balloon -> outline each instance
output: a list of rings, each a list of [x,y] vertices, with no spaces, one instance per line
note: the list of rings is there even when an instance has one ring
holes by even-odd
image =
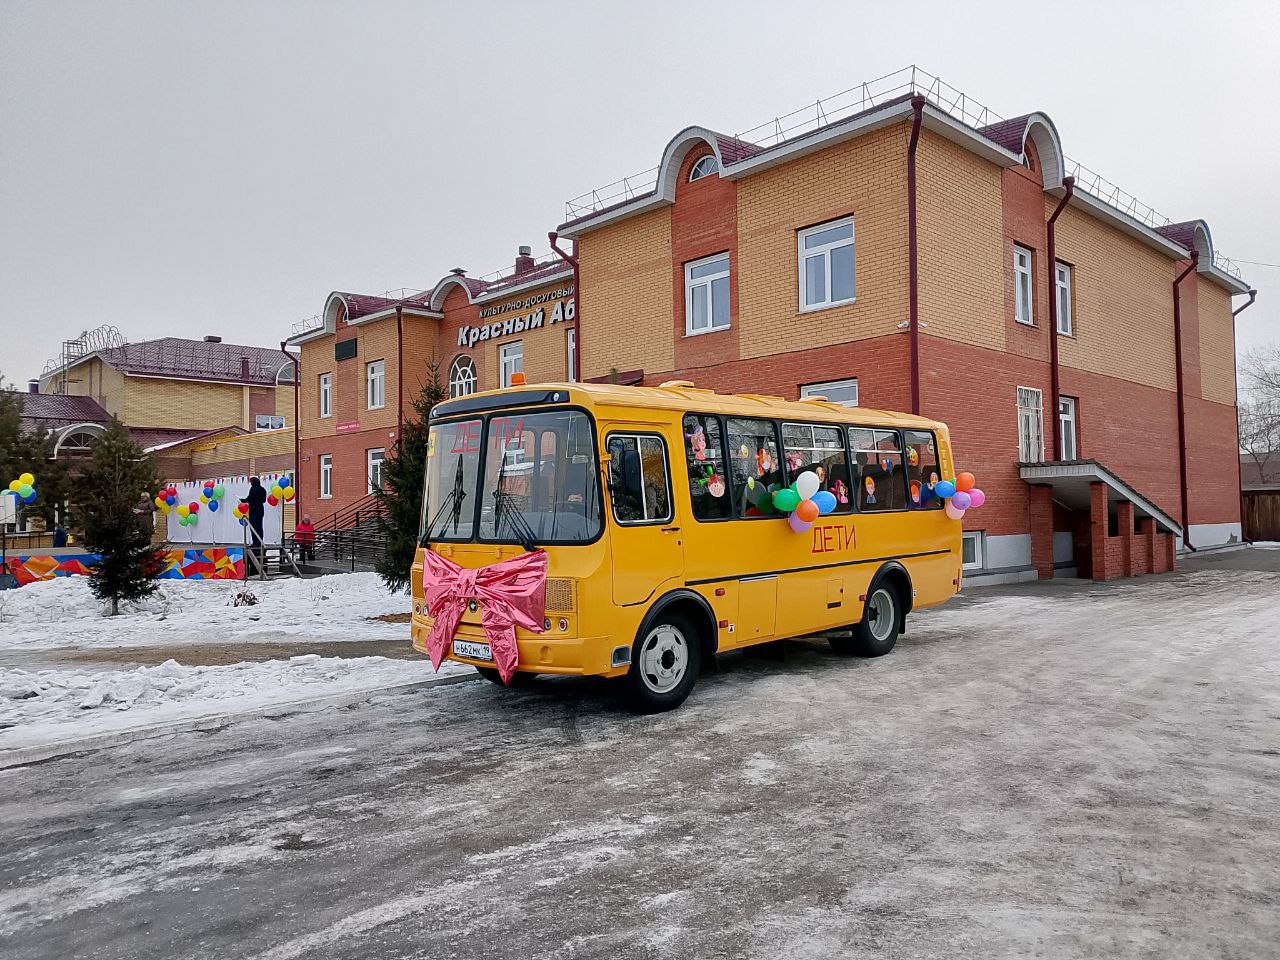
[[[217,499],[221,499],[225,494],[225,489],[222,484],[218,484],[214,487],[213,496]]]
[[[954,503],[948,502],[945,506],[946,515],[953,520],[959,520],[963,518],[965,511],[954,506]]]
[[[834,494],[828,491],[819,491],[812,496],[812,501],[817,505],[820,515],[826,515],[831,513],[836,509],[838,502]]]
[[[217,512],[219,506],[219,502],[215,499],[208,502],[208,508],[210,512]]]
[[[803,520],[800,518],[798,513],[792,513],[788,519],[789,524],[792,530],[797,533],[803,533],[808,531],[812,527],[812,522]]]
[[[200,507],[200,503],[192,501],[189,505],[190,512],[198,514]]]
[[[24,499],[28,498],[34,491],[34,490],[30,483],[24,481],[17,491],[20,497]],[[24,474],[25,477],[30,475]]]
[[[23,502],[27,504],[33,503],[37,498],[36,491],[32,490],[30,494],[23,498]]]
[[[818,490],[820,485],[819,477],[812,471],[804,471],[797,476],[794,483],[794,488],[802,500],[810,500]]]
[[[34,486],[35,482],[34,476],[28,472],[23,472],[18,479],[20,485],[30,486]]]
[[[955,481],[955,486],[958,491],[967,492],[975,486],[976,482],[974,475],[970,472],[965,471],[958,474]]]
[[[8,488],[10,491],[16,493],[22,485],[20,480],[16,479],[9,482]]]
[[[957,490],[950,500],[951,504],[956,508],[962,511],[967,510],[971,505],[971,497],[968,492],[961,490]]]
[[[291,485],[284,488],[284,499],[287,501],[292,501],[295,497],[296,490]]]
[[[166,498],[166,503],[170,506],[174,506],[176,502],[176,496],[170,493]]]
[[[162,508],[165,504],[164,500],[158,496],[154,500],[157,508]]]
[[[278,505],[279,501],[278,497],[273,494],[267,497],[267,503],[274,507]]]
[[[818,505],[811,499],[801,500],[794,510],[794,514],[807,524],[811,524],[819,516],[820,512]]]
[[[278,498],[282,495],[283,489],[278,483],[273,485],[270,489],[270,494]]]
[[[189,515],[190,511],[189,507],[185,505],[178,505],[176,509],[179,516],[184,518]]]
[[[207,505],[210,501],[208,497],[205,493],[200,493],[199,500],[201,504]]]
[[[949,499],[957,492],[954,483],[944,480],[939,482],[934,486],[934,491],[936,495],[944,499]]]
[[[247,522],[242,516],[239,521],[240,525],[243,527],[247,526]]]
[[[772,504],[779,511],[785,513],[789,513],[794,510],[799,503],[801,499],[799,495],[795,490],[788,488],[784,488],[773,493],[772,498]]]
[[[985,503],[986,497],[984,492],[980,488],[973,487],[968,492],[970,499],[970,508],[979,508]]]

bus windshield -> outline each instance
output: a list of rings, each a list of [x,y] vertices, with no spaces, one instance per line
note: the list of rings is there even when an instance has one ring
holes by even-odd
[[[518,543],[529,549],[544,544],[584,543],[597,539],[602,529],[598,468],[591,421],[586,413],[565,410],[539,413],[501,413],[431,427],[426,466],[422,540]]]

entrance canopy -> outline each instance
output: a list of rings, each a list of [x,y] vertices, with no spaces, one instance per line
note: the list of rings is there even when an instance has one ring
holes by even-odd
[[[1182,528],[1177,522],[1104,466],[1093,460],[1057,461],[1035,464],[1021,464],[1020,477],[1029,484],[1051,486],[1054,500],[1069,509],[1088,513],[1091,508],[1091,484],[1102,483],[1107,487],[1108,504],[1127,501],[1132,503],[1136,517],[1150,517],[1158,528],[1181,538]]]

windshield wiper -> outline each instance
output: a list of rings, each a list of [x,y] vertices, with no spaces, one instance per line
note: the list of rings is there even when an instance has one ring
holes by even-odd
[[[453,487],[443,500],[427,523],[424,540],[429,540],[435,532],[436,525],[444,516],[445,510],[451,505],[453,506],[452,517],[454,531],[456,535],[461,516],[462,504],[467,495],[465,491],[463,461],[459,458]]]
[[[507,502],[509,495],[503,493],[502,490],[508,464],[504,451],[501,455],[503,457],[496,481],[493,493],[495,505],[495,537],[500,537],[504,518],[509,520],[517,541],[526,552],[533,552],[536,548],[534,532],[521,511],[517,509],[512,510]]]

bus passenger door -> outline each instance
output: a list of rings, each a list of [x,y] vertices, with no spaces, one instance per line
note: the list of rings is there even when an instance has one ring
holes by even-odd
[[[665,440],[661,435],[637,430],[635,424],[606,427],[607,472],[611,517],[610,543],[614,602],[623,606],[647,602],[668,587],[684,582],[683,533],[675,518],[671,481],[670,460]]]

